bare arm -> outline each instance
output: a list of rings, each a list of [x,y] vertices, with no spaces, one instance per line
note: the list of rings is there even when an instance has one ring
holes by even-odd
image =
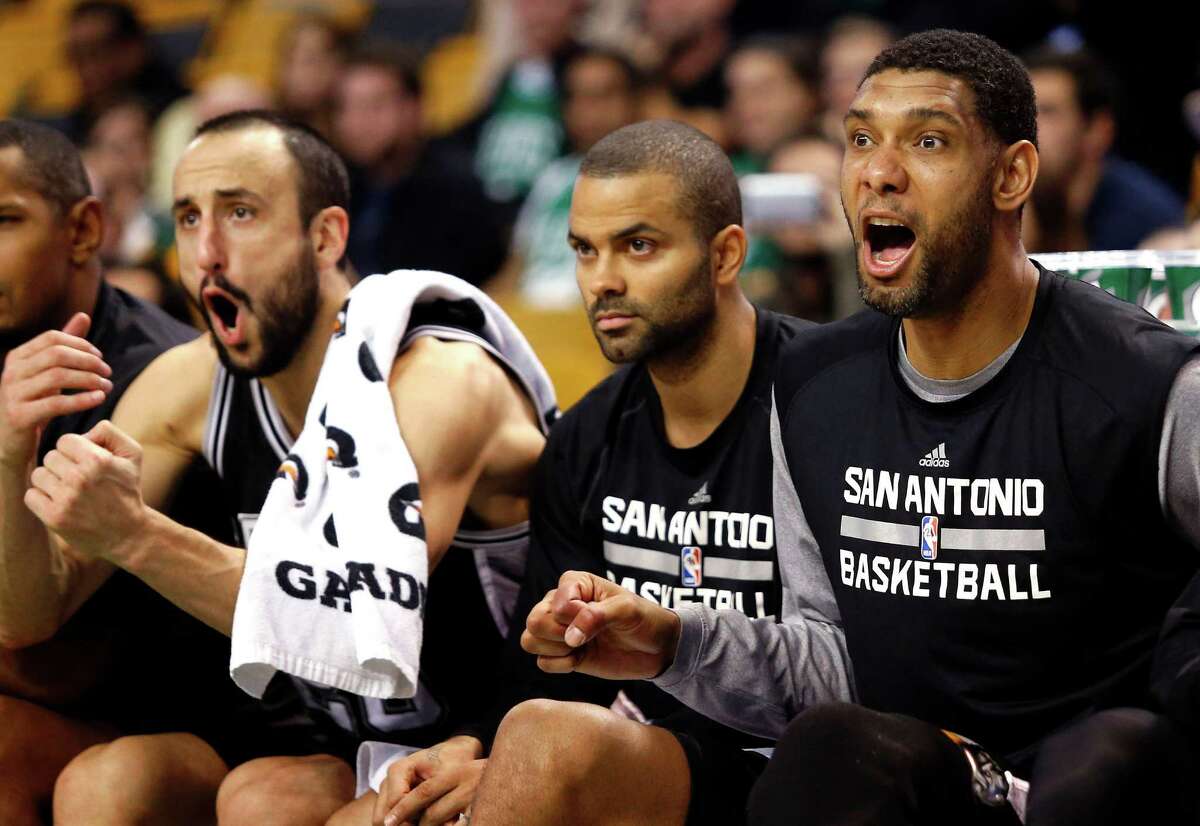
[[[531,407],[506,371],[477,345],[424,338],[413,343],[394,363],[389,381],[399,429],[417,470],[431,571],[448,548],[468,507],[491,526],[504,526],[523,521],[528,515],[528,486],[544,441]]]
[[[182,526],[160,513],[179,479],[199,453],[215,357],[206,337],[170,350],[152,363],[125,393],[110,422],[103,422],[86,435],[65,437],[36,472],[26,500],[31,510],[80,557],[128,570],[175,604],[223,633],[229,633],[244,560],[244,550],[219,543],[199,532]]]
[[[88,410],[102,403],[112,386],[108,378],[112,373],[99,350],[84,339],[91,322],[85,314],[76,314],[62,331],[48,331],[8,353],[0,380],[0,647],[16,649],[47,640],[111,572],[110,566],[81,559],[61,548],[23,502],[34,467],[41,430],[55,417]]]

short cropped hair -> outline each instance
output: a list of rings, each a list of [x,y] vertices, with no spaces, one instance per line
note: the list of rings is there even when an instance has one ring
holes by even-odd
[[[1118,108],[1118,89],[1116,80],[1104,65],[1092,54],[1084,50],[1065,52],[1045,48],[1026,55],[1025,64],[1029,72],[1044,70],[1065,72],[1073,81],[1076,102],[1085,118],[1089,119],[1099,111],[1112,111]]]
[[[274,128],[282,133],[285,145],[296,166],[296,180],[301,224],[306,227],[321,210],[335,206],[348,210],[350,195],[349,177],[345,164],[335,150],[314,129],[270,111],[260,110],[245,110],[222,115],[205,122],[197,130],[196,135],[233,132],[260,127]]]
[[[679,207],[693,226],[699,240],[706,245],[726,226],[742,223],[742,207],[737,178],[728,157],[718,145],[697,129],[679,122],[667,120],[649,120],[626,126],[611,133],[596,143],[586,154],[581,164],[580,175],[598,178],[610,178],[641,174],[665,174],[675,179],[679,186]]]
[[[963,80],[971,90],[975,99],[976,113],[991,133],[1007,146],[1025,139],[1037,145],[1037,114],[1033,89],[1027,71],[1015,56],[988,38],[977,34],[944,29],[936,29],[906,36],[882,51],[869,66],[863,80],[890,69],[905,71],[935,71]]]
[[[77,149],[64,134],[45,126],[24,120],[8,119],[0,121],[0,150],[16,146],[23,155],[20,172],[23,182],[51,204],[64,216],[77,203],[92,194],[92,189]]]

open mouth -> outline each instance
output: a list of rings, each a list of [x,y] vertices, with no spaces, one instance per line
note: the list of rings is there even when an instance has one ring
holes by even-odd
[[[895,274],[908,258],[915,246],[916,233],[896,217],[871,216],[865,219],[863,231],[863,254],[865,267],[871,275],[878,277],[888,277]]]
[[[241,314],[241,306],[235,298],[219,287],[210,286],[203,288],[201,296],[209,315],[210,322],[215,334],[226,346],[236,346],[244,341],[244,333],[240,326]]]

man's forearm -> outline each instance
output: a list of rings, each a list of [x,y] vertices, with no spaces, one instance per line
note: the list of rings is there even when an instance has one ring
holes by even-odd
[[[113,549],[110,561],[142,580],[166,599],[227,636],[231,634],[234,610],[245,561],[245,550],[222,544],[195,530],[182,526],[157,511],[150,510],[144,526],[121,547]]]
[[[790,720],[805,708],[820,702],[854,700],[853,678],[843,632],[836,626],[813,617],[798,617],[784,624],[765,619],[754,620],[737,611],[712,609],[698,604],[678,610],[681,621],[681,633],[672,665],[654,680],[658,686],[697,711],[724,724],[752,734],[773,739],[779,737]]]
[[[20,648],[46,640],[54,634],[66,617],[70,573],[67,564],[53,543],[45,527],[24,504],[32,459],[27,467],[18,467],[0,462],[0,645],[6,648]]]

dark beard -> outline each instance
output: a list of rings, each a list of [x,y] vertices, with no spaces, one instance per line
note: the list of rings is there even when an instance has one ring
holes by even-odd
[[[242,302],[247,312],[252,312],[258,318],[261,338],[261,351],[257,360],[249,364],[239,364],[233,361],[227,349],[214,334],[213,338],[221,363],[233,375],[245,378],[269,377],[277,374],[289,366],[312,326],[319,306],[319,282],[314,256],[311,249],[306,248],[296,266],[279,281],[276,288],[262,298],[256,310],[248,295],[229,284],[218,282],[219,286],[228,291]],[[205,312],[205,319],[211,328],[210,316]]]
[[[649,307],[622,297],[601,298],[591,307],[591,321],[596,338],[605,357],[613,363],[622,364],[643,361],[684,363],[693,356],[706,339],[716,312],[715,291],[710,282],[711,272],[705,255],[682,287],[672,295]],[[631,313],[643,321],[648,328],[640,338],[628,341],[608,339],[595,328],[597,313],[612,310]]]
[[[947,220],[943,232],[922,239],[923,259],[909,287],[887,293],[873,290],[864,277],[862,261],[857,261],[859,292],[864,302],[877,311],[896,317],[920,318],[939,315],[957,307],[978,281],[987,263],[992,239],[990,186],[981,188],[960,213]]]

